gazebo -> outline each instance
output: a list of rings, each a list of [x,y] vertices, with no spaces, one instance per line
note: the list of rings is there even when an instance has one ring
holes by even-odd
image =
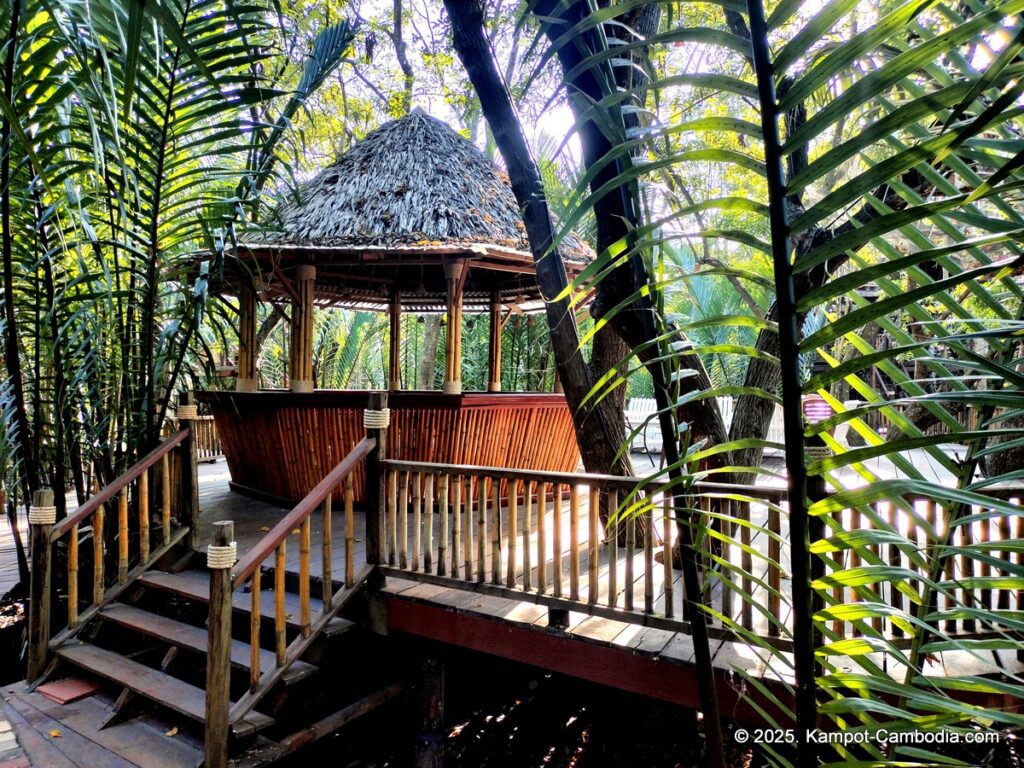
[[[277,230],[241,244],[216,290],[239,299],[239,346],[236,390],[197,393],[213,414],[235,491],[287,503],[302,498],[353,446],[364,433],[360,417],[369,397],[367,391],[315,389],[313,378],[313,306],[362,309],[389,313],[388,401],[392,416],[388,451],[393,459],[573,471],[580,459],[571,417],[557,381],[553,393],[501,392],[501,334],[504,313],[537,311],[543,306],[518,207],[507,178],[478,148],[440,121],[419,111],[378,128],[300,189],[299,199],[281,207]],[[402,313],[446,313],[445,370],[442,391],[402,391],[400,343]],[[256,346],[258,302],[274,302],[290,313],[289,390],[259,389]],[[488,385],[486,392],[463,392],[461,340],[464,310],[490,314]],[[561,247],[570,278],[579,273],[593,254],[572,236]],[[355,477],[356,499],[362,497],[362,477]]]

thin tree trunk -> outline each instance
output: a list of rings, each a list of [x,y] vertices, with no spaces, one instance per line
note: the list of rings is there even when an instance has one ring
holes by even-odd
[[[33,460],[32,439],[25,402],[25,397],[18,343],[18,331],[14,300],[13,242],[11,227],[11,177],[10,158],[12,146],[11,126],[5,114],[0,126],[0,232],[0,247],[3,263],[3,294],[5,329],[5,351],[6,365],[14,399],[18,451],[23,463],[21,478],[25,503],[29,505],[33,491],[39,487],[38,470]],[[13,0],[8,34],[5,42],[7,53],[4,68],[4,92],[7,103],[11,103],[22,0]]]
[[[455,47],[480,98],[484,114],[506,163],[513,191],[523,211],[523,220],[536,264],[538,285],[544,298],[551,341],[561,382],[571,409],[583,461],[588,470],[629,474],[628,459],[616,456],[620,444],[621,426],[615,423],[615,415],[607,398],[596,406],[593,401],[584,402],[593,385],[591,373],[580,350],[578,329],[567,298],[556,300],[568,283],[562,259],[549,257],[548,252],[553,240],[552,222],[538,168],[528,148],[510,98],[497,70],[484,32],[482,8],[472,0],[446,0],[445,4],[452,22]]]

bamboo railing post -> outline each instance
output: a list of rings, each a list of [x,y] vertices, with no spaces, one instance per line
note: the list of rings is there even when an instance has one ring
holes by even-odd
[[[654,554],[653,550],[655,530],[654,521],[654,511],[657,503],[651,501],[641,518],[643,537],[644,567],[644,611],[649,614],[654,612]]]
[[[463,540],[463,557],[464,579],[471,582],[473,578],[474,526],[473,509],[474,498],[473,489],[473,476],[467,476],[465,484]]]
[[[331,607],[333,592],[332,558],[333,552],[332,490],[325,498],[321,507],[322,519],[321,552],[321,564],[322,572],[321,577],[323,610],[328,611]]]
[[[530,481],[523,481],[523,495],[524,507],[522,541],[523,573],[523,589],[529,591],[532,587],[531,537],[532,521],[532,494]]]
[[[459,475],[454,478],[454,488],[452,496],[452,522],[453,532],[451,566],[451,576],[456,579],[460,574],[460,559],[462,551],[462,539],[463,535],[462,526],[463,504],[463,477]]]
[[[438,481],[439,485],[439,507],[440,523],[438,545],[437,575],[442,576],[446,575],[447,544],[449,533],[449,475],[441,474]]]
[[[663,563],[663,590],[665,603],[664,610],[666,618],[674,618],[674,604],[672,535],[673,530],[672,519],[672,497],[670,493],[666,493],[663,498]],[[684,609],[686,605],[685,599],[683,603]]]
[[[409,497],[409,488],[411,484],[411,494],[413,517],[413,548],[411,560],[411,569],[418,572],[420,565],[422,514],[422,473],[415,473],[403,472],[399,484],[399,567],[404,569],[409,567],[408,549],[409,525],[407,501]]]
[[[366,561],[368,565],[379,565],[384,563],[384,522],[386,491],[386,474],[381,470],[380,461],[387,458],[387,428],[390,422],[390,414],[387,408],[387,393],[371,393],[368,408],[364,413],[364,425],[367,431],[367,436],[376,440],[375,448],[366,456],[365,468],[366,474]]]
[[[768,585],[769,589],[768,598],[768,604],[769,614],[774,617],[781,617],[781,542],[775,536],[781,535],[781,517],[776,504],[768,508],[768,529],[773,536],[768,539]],[[779,636],[781,627],[775,622],[770,622],[768,629],[769,636]]]
[[[345,517],[346,521],[345,540],[345,586],[351,589],[354,585],[355,564],[354,559],[355,532],[354,509],[354,491],[353,476],[351,472],[345,479],[344,487]]]
[[[573,483],[570,487],[570,550],[569,554],[570,562],[570,599],[575,601],[579,600],[580,561],[579,520],[579,486]]]
[[[491,529],[491,540],[492,570],[491,578],[492,584],[500,584],[502,572],[502,522],[500,496],[501,479],[496,477],[491,480],[491,505],[493,513],[493,519]]]
[[[548,484],[543,482],[537,482],[536,487],[537,511],[537,586],[538,594],[545,595],[547,587],[547,554],[546,531],[546,497]]]
[[[118,584],[125,584],[127,580],[129,560],[128,488],[126,485],[121,490],[118,497]]]
[[[423,549],[422,561],[424,572],[429,573],[433,570],[433,545],[434,493],[434,476],[428,473],[424,479],[424,486],[422,491],[423,501],[423,512],[421,545]]]
[[[275,651],[276,663],[278,667],[283,667],[287,661],[286,616],[285,606],[286,582],[286,540],[282,540],[275,551],[274,591],[275,625]]]
[[[140,547],[140,561],[144,564],[148,562],[150,553],[150,542],[149,519],[150,514],[149,503],[149,470],[147,469],[139,476],[138,493],[138,504]]]
[[[101,504],[92,515],[93,541],[93,591],[92,602],[97,604],[102,602],[105,590],[105,568],[104,533],[105,507]]]
[[[205,768],[227,768],[228,764],[231,652],[231,619],[233,582],[231,572],[237,554],[232,521],[213,522],[212,542],[207,551],[207,566],[210,571],[210,585],[205,710]]]
[[[180,509],[179,520],[190,527],[187,537],[187,544],[190,549],[196,549],[199,542],[199,526],[198,463],[196,437],[193,430],[198,413],[192,392],[187,392],[182,395],[177,414],[181,425],[188,428],[188,433],[179,446],[181,461],[179,500]]]
[[[477,569],[477,581],[483,583],[486,579],[487,527],[487,480],[482,475],[478,480],[477,534]]]
[[[563,498],[563,486],[557,482],[554,486],[554,493],[552,517],[553,524],[552,529],[553,548],[552,559],[552,592],[555,597],[559,598],[563,596],[562,544],[562,534],[561,521]]]
[[[519,481],[515,479],[510,479],[507,484],[508,506],[508,541],[506,586],[513,589],[516,584],[516,563],[518,528],[518,487]]]
[[[56,520],[56,508],[54,504],[54,494],[51,489],[45,488],[34,492],[29,514],[30,536],[30,586],[27,679],[31,681],[38,679],[44,674],[48,658],[51,620],[51,549],[50,536]]]
[[[593,605],[597,604],[599,596],[600,540],[600,522],[599,518],[600,490],[597,486],[591,486],[589,493],[589,500],[588,517],[589,521],[588,542],[588,604]],[[610,563],[610,567],[614,568],[614,564]]]
[[[69,627],[75,627],[78,622],[79,582],[79,526],[75,523],[69,532],[68,549],[68,582],[67,586],[68,598],[67,606]]]
[[[255,692],[258,688],[261,675],[261,647],[260,643],[262,610],[261,605],[261,571],[258,567],[253,573],[251,583],[250,638],[250,691]]]
[[[169,544],[171,533],[171,486],[169,454],[165,453],[161,460],[161,510],[162,532],[162,544]]]
[[[616,608],[618,603],[618,534],[620,526],[617,514],[618,502],[618,491],[614,487],[607,490],[607,504],[609,521],[610,535],[606,535],[605,539],[608,547],[609,577],[608,603],[610,607]]]
[[[311,629],[310,578],[311,534],[311,519],[307,515],[300,524],[299,535],[299,593],[301,634],[304,638],[309,637]]]
[[[636,512],[630,512],[626,518],[625,547],[625,572],[624,577],[625,581],[624,608],[628,611],[633,611],[635,606],[634,597],[635,576],[634,567],[634,562],[636,554],[636,524],[637,516]]]

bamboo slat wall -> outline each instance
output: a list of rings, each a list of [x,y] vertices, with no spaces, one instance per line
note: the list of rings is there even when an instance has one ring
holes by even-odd
[[[388,433],[388,455],[403,460],[470,464],[570,472],[578,466],[579,452],[569,410],[562,395],[529,393],[486,394],[482,393],[393,392],[388,395],[392,421]],[[265,392],[255,393],[221,392],[196,393],[200,402],[207,403],[215,418],[217,430],[234,485],[239,490],[248,490],[285,500],[301,499],[366,434],[361,421],[368,393],[356,391],[310,393]],[[364,501],[364,471],[361,465],[353,478],[356,503]],[[343,491],[336,491],[334,501],[343,502]]]

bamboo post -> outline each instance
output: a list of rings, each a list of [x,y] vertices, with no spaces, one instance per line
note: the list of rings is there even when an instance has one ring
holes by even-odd
[[[423,500],[423,511],[421,544],[423,548],[423,554],[422,559],[424,572],[429,573],[433,570],[433,559],[432,552],[433,548],[434,490],[434,476],[429,474],[425,476],[422,494]]]
[[[554,596],[558,598],[563,597],[562,540],[561,520],[563,499],[563,486],[557,482],[554,486],[554,495],[552,515],[552,537],[553,541],[552,564],[552,591]]]
[[[418,571],[420,566],[422,511],[422,477],[420,473],[403,472],[401,477],[399,491],[400,496],[399,503],[400,508],[399,517],[399,567],[403,569],[409,567],[408,548],[409,529],[408,512],[406,502],[408,498],[407,491],[410,484],[413,516],[413,549],[411,561],[412,571]]]
[[[387,408],[387,393],[372,393],[369,398],[368,408],[364,413],[364,426],[367,431],[367,436],[376,439],[376,446],[367,455],[365,464],[366,474],[366,559],[367,565],[379,565],[384,563],[384,538],[383,534],[386,493],[386,474],[382,470],[380,462],[387,457],[387,429],[390,422],[390,413]]]
[[[144,564],[148,562],[150,553],[150,542],[149,519],[150,515],[149,494],[149,470],[147,469],[139,476],[138,493],[138,504],[140,547],[140,561]]]
[[[118,584],[125,584],[127,580],[129,559],[128,489],[126,485],[121,490],[118,497]]]
[[[332,558],[333,552],[332,494],[329,493],[324,500],[322,507],[321,565],[322,571],[321,577],[323,610],[328,611],[331,607],[333,592]]]
[[[579,600],[580,562],[579,517],[579,486],[573,483],[570,487],[570,512],[569,516],[570,524],[570,550],[569,554],[570,564],[570,599],[575,601]]]
[[[625,545],[625,585],[624,606],[627,611],[634,611],[634,584],[635,580],[634,563],[636,552],[636,512],[630,512],[626,520]]]
[[[237,549],[234,539],[233,521],[218,521],[213,524],[212,542],[207,551],[207,566],[210,571],[210,593],[207,658],[205,713],[205,768],[228,768],[228,741],[230,729],[229,715],[230,699],[232,582],[231,569],[236,560]]]
[[[482,583],[486,580],[487,522],[487,507],[486,478],[480,477],[478,481],[477,533],[477,569],[477,581]]]
[[[772,505],[768,511],[768,529],[772,535],[768,540],[768,606],[770,617],[781,617],[781,543],[777,536],[781,535],[781,517],[777,505]],[[780,628],[777,622],[771,621],[768,627],[768,634],[774,637],[780,635]]]
[[[194,430],[198,414],[192,392],[187,392],[182,395],[177,414],[182,427],[188,427],[188,433],[179,446],[181,462],[179,498],[180,510],[179,521],[189,526],[188,545],[190,549],[196,549],[199,541],[199,517],[200,511],[198,491],[198,464],[196,436]]]
[[[449,534],[449,475],[441,474],[438,481],[439,486],[439,506],[438,513],[440,517],[439,529],[438,546],[437,575],[446,576],[447,543]]]
[[[491,528],[491,553],[492,557],[491,582],[496,585],[500,584],[502,572],[502,522],[500,496],[501,479],[496,477],[491,480],[491,505],[493,513],[493,518]]]
[[[663,498],[663,563],[663,589],[665,602],[664,611],[666,618],[674,618],[673,558],[672,535],[673,530],[672,519],[673,508],[672,503],[672,495],[666,492]],[[684,599],[683,606],[687,605]]]
[[[461,371],[462,290],[464,271],[466,267],[464,260],[456,260],[445,263],[444,267],[446,282],[446,304],[448,315],[446,338],[446,361],[443,391],[448,394],[460,394],[462,390]]]
[[[532,587],[531,537],[532,521],[532,501],[531,484],[528,480],[523,482],[523,494],[524,508],[522,542],[523,572],[523,589],[529,591]]]
[[[355,566],[354,559],[355,530],[354,513],[354,492],[353,477],[351,473],[345,478],[344,489],[345,517],[346,521],[345,542],[345,579],[346,587],[350,588],[354,587],[354,570]]]
[[[452,493],[452,520],[453,536],[452,540],[451,577],[458,578],[460,571],[460,558],[462,550],[462,525],[463,503],[463,477],[459,475],[454,478],[454,489]]]
[[[395,470],[386,471],[386,482],[385,486],[387,496],[385,525],[387,545],[387,560],[389,565],[401,564],[397,552],[400,540],[398,529],[401,522],[397,509],[399,500],[399,486],[398,475]]]
[[[536,486],[537,512],[537,586],[538,594],[544,595],[546,591],[547,579],[546,567],[547,563],[546,528],[546,496],[548,484],[543,482],[538,482]]]
[[[313,392],[312,352],[313,332],[313,312],[316,268],[312,265],[305,264],[295,267],[295,285],[297,301],[293,298],[290,331],[290,387],[293,392]]]
[[[93,593],[92,602],[96,604],[102,602],[105,590],[105,573],[104,531],[105,509],[101,504],[92,515],[93,541]]]
[[[605,536],[608,548],[609,574],[608,578],[609,582],[608,601],[610,607],[616,608],[618,601],[618,541],[619,521],[617,516],[618,500],[618,491],[614,487],[607,490],[607,499],[609,522],[611,534]]]
[[[395,290],[392,295],[389,311],[389,390],[397,391],[402,389],[401,374],[401,331],[402,311],[399,291]]]
[[[501,306],[499,294],[496,290],[492,293],[490,307],[490,325],[488,369],[489,375],[488,392],[501,392],[501,355],[502,333]]]
[[[516,584],[516,566],[518,523],[518,487],[519,481],[511,478],[507,483],[508,507],[508,536],[507,567],[506,586],[513,589]]]
[[[44,674],[48,657],[51,616],[51,551],[50,536],[56,520],[56,508],[54,504],[54,494],[51,489],[45,488],[34,492],[29,514],[30,536],[30,587],[27,679],[31,681],[39,678]]]
[[[165,545],[169,543],[171,534],[171,504],[170,465],[169,456],[166,452],[161,459],[161,511],[162,533],[162,543]]]
[[[76,523],[69,531],[68,550],[68,582],[67,586],[68,596],[67,608],[68,612],[68,627],[75,627],[78,622],[79,582],[79,527]]]
[[[588,604],[593,605],[597,604],[599,597],[599,567],[600,527],[599,522],[600,489],[594,486],[590,488],[588,515],[589,522],[588,541]]]
[[[473,480],[472,476],[467,476],[465,484],[463,550],[464,579],[470,582],[473,578],[473,535],[474,521],[472,512],[473,508]]]
[[[256,391],[258,387],[258,380],[256,371],[257,353],[256,347],[257,331],[257,297],[253,286],[243,280],[243,284],[239,292],[239,324],[238,328],[239,346],[237,365],[236,392],[249,392]]]
[[[285,602],[286,586],[286,540],[282,540],[275,552],[274,590],[275,626],[275,649],[276,663],[278,667],[283,667],[287,659],[287,635]]]
[[[301,634],[305,638],[309,637],[311,631],[310,578],[311,538],[311,518],[306,516],[300,525],[299,542],[299,593]]]
[[[261,571],[258,567],[252,575],[251,586],[250,637],[250,691],[255,692],[258,688],[261,675],[261,620],[262,616],[261,601]]]

